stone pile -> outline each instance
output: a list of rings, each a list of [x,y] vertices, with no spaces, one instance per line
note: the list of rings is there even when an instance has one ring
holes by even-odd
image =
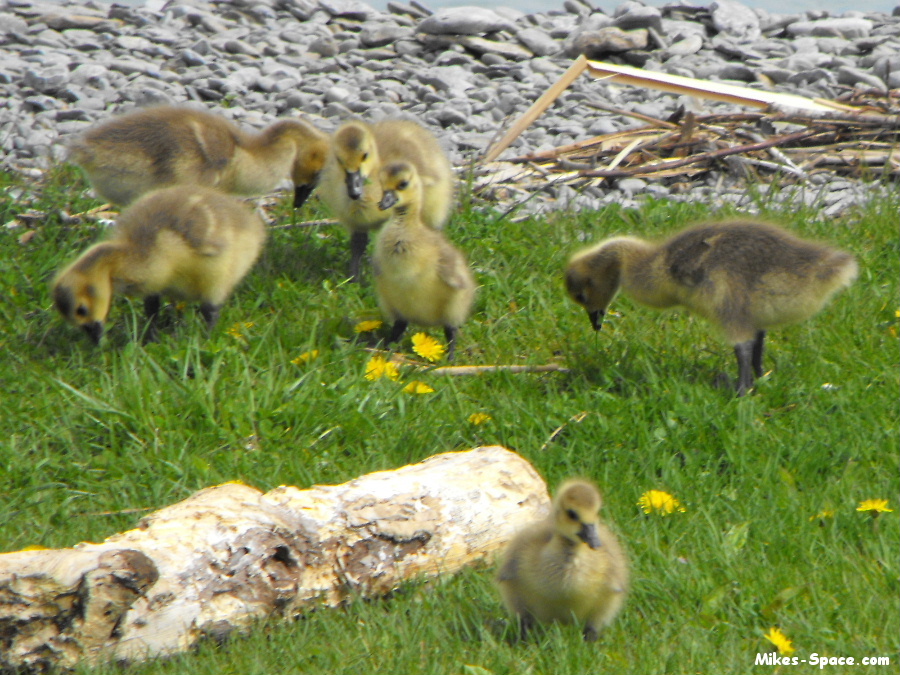
[[[149,104],[191,102],[219,112],[244,125],[260,128],[276,117],[303,113],[326,131],[353,115],[371,120],[410,115],[435,129],[458,166],[475,160],[500,133],[554,83],[577,55],[686,76],[833,100],[859,88],[881,92],[900,88],[900,6],[889,13],[829,15],[825,10],[783,15],[753,10],[733,0],[715,0],[708,8],[682,0],[658,9],[628,0],[609,15],[580,0],[566,0],[560,10],[528,15],[513,9],[457,8],[432,12],[419,3],[390,2],[383,12],[356,0],[154,0],[138,7],[74,1],[7,0],[0,8],[0,168],[35,173],[64,158],[66,137],[114,113]],[[697,102],[638,88],[614,86],[583,75],[506,152],[504,157],[549,148],[642,124],[627,116],[600,112],[584,104],[592,100],[664,120],[680,105],[697,106]],[[526,208],[596,207],[613,200],[628,204],[646,194],[668,196],[665,182],[632,181],[628,191],[611,184],[585,194],[547,189]],[[872,188],[850,179],[821,180],[803,192],[835,213],[864,198]],[[711,175],[701,180],[710,197],[739,199],[746,192],[737,179]],[[732,106],[702,102],[700,111],[738,111]],[[833,187],[843,193],[840,201],[827,197]]]

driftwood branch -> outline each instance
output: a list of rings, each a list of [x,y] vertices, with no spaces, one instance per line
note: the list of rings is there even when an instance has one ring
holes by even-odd
[[[458,376],[463,375],[478,375],[497,372],[524,373],[569,372],[569,368],[553,363],[541,365],[481,365],[459,366],[444,366],[428,370],[429,374]]]
[[[626,177],[650,173],[661,170],[669,170],[707,161],[719,159],[733,155],[766,149],[791,141],[805,140],[811,138],[821,132],[815,130],[807,130],[760,142],[730,147],[679,159],[663,160],[631,169],[595,170],[579,172],[582,176],[611,178]]]
[[[862,92],[856,89],[844,102],[810,98],[678,76],[588,60],[581,56],[512,126],[500,142],[492,144],[474,171],[475,189],[483,198],[522,203],[551,185],[565,184],[577,190],[612,179],[636,176],[659,181],[683,181],[713,169],[724,158],[731,164],[757,168],[755,178],[763,181],[765,172],[806,182],[813,168],[856,177],[877,173],[899,178],[900,117],[897,92]],[[765,110],[698,116],[688,112],[679,118],[678,110],[666,121],[616,108],[592,99],[580,105],[644,120],[646,126],[593,137],[555,148],[500,161],[496,158],[583,72],[613,84],[625,84],[760,108]],[[750,139],[756,142],[735,145],[734,138]]]
[[[0,670],[44,670],[109,660],[130,661],[186,650],[204,636],[223,636],[255,619],[272,615],[293,615],[313,606],[339,604],[353,596],[373,596],[387,593],[409,578],[448,574],[492,556],[522,524],[545,515],[549,500],[544,482],[524,459],[502,447],[490,446],[464,452],[443,454],[401,469],[370,474],[339,486],[281,487],[266,493],[236,482],[203,490],[185,500],[143,518],[136,529],[112,536],[100,544],[81,544],[71,549],[22,551],[0,555]]]

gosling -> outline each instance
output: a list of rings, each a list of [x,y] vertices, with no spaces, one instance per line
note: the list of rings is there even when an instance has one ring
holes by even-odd
[[[575,254],[569,261],[566,273],[566,286],[571,297],[586,309],[594,329],[599,330],[606,310],[619,289],[641,303],[657,308],[682,305],[718,326],[734,349],[738,364],[737,395],[743,397],[762,373],[764,339],[768,329],[805,320],[820,311],[833,295],[853,282],[858,272],[857,262],[851,254],[799,238],[771,224],[742,220],[702,224],[689,228],[658,244],[627,236],[613,238]]]
[[[598,517],[602,502],[600,494],[595,485],[585,480],[575,479],[564,482],[558,489],[551,516],[545,521],[532,524],[516,535],[508,546],[496,577],[504,602],[509,610],[518,620],[521,639],[525,638],[536,622],[576,623],[582,626],[584,641],[595,641],[602,629],[609,625],[621,609],[628,589],[629,575],[627,558],[616,538]]]
[[[447,221],[454,201],[455,179],[451,165],[437,139],[421,125],[409,120],[384,120],[373,125],[358,121],[347,122],[334,133],[330,152],[324,168],[318,194],[350,234],[350,278],[358,282],[361,262],[368,244],[370,233],[383,225],[390,215],[378,206],[383,194],[378,175],[383,167],[397,161],[408,161],[418,172],[422,186],[421,221],[432,229],[441,229]]]
[[[83,329],[96,345],[100,342],[114,291],[144,298],[145,312],[149,320],[148,338],[156,338],[155,320],[160,308],[161,295],[201,303],[200,311],[210,329],[216,324],[221,306],[257,260],[266,237],[265,225],[258,213],[239,200],[211,189],[197,186],[176,186],[147,193],[122,212],[110,237],[91,246],[56,276],[52,290],[55,305],[64,318]]]
[[[119,116],[91,128],[70,146],[68,159],[83,169],[98,195],[115,204],[125,207],[146,192],[163,187],[188,183],[214,187],[224,192],[242,196],[259,196],[270,192],[289,177],[295,185],[294,207],[300,207],[306,200],[314,188],[328,152],[328,135],[301,119],[279,120],[258,134],[244,132],[224,117],[189,107],[160,106],[140,110]]]
[[[422,216],[423,187],[415,166],[407,161],[388,164],[381,172],[379,178],[384,191],[378,208],[389,213],[389,221],[378,234],[375,246],[374,259],[376,290],[381,311],[393,323],[388,344],[400,338],[410,322],[428,326],[443,325],[448,345],[448,360],[453,361],[458,330],[469,316],[476,291],[476,284],[463,254],[449,242],[443,233],[426,226]]]

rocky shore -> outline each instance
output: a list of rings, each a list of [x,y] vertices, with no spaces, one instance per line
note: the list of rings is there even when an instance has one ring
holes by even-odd
[[[219,112],[244,125],[260,128],[276,117],[302,113],[328,132],[347,117],[379,118],[411,115],[434,129],[458,166],[471,161],[558,79],[577,55],[669,73],[816,98],[838,99],[860,89],[883,93],[900,87],[900,6],[887,13],[850,12],[837,17],[816,9],[802,14],[773,14],[751,9],[733,0],[716,0],[708,6],[679,1],[658,9],[629,0],[608,15],[583,0],[565,0],[558,11],[528,15],[513,9],[461,8],[432,12],[420,3],[389,2],[387,11],[378,11],[357,0],[152,0],[140,8],[74,1],[6,0],[0,8],[0,168],[35,174],[64,158],[67,137],[116,112],[150,104],[190,102]],[[740,111],[734,104],[700,102],[641,88],[613,85],[583,75],[515,141],[504,157],[550,148],[643,124],[632,116],[602,112],[583,104],[591,100],[658,119],[667,119],[680,105],[704,111]],[[646,196],[746,201],[746,188],[737,177],[707,174],[687,196],[673,193],[663,180],[625,180],[581,193],[564,186],[543,191],[526,208],[597,207],[613,200],[628,205]],[[817,175],[799,183],[791,196],[835,215],[881,188],[850,177]]]

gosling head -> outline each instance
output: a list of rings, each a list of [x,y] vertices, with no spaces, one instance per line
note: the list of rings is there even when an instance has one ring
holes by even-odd
[[[306,139],[306,143],[298,153],[292,168],[292,178],[295,188],[294,208],[298,208],[304,204],[316,187],[320,174],[325,163],[328,151],[328,138],[322,135]]]
[[[348,196],[356,201],[362,197],[364,185],[370,178],[372,172],[377,164],[377,150],[373,136],[363,125],[351,122],[341,127],[335,134],[333,140],[333,150],[338,163],[345,172],[345,179]]]
[[[586,310],[592,326],[596,330],[600,330],[607,308],[620,287],[621,261],[618,252],[604,243],[576,254],[569,261],[565,276],[567,290],[571,298]]]
[[[383,195],[379,205],[380,210],[386,210],[392,208],[403,209],[416,200],[420,191],[421,182],[418,173],[413,165],[407,162],[395,162],[383,168],[380,174]]]
[[[602,505],[602,500],[598,490],[592,483],[582,480],[576,479],[564,482],[558,490],[554,505],[554,514],[557,533],[575,544],[583,543],[592,549],[597,549],[603,546],[598,533],[599,511]]]
[[[74,325],[82,328],[95,344],[100,344],[104,329],[104,322],[108,314],[111,302],[112,286],[109,278],[97,273],[90,267],[82,267],[83,258],[74,265],[63,272],[55,281],[52,290],[55,306],[65,319]]]

